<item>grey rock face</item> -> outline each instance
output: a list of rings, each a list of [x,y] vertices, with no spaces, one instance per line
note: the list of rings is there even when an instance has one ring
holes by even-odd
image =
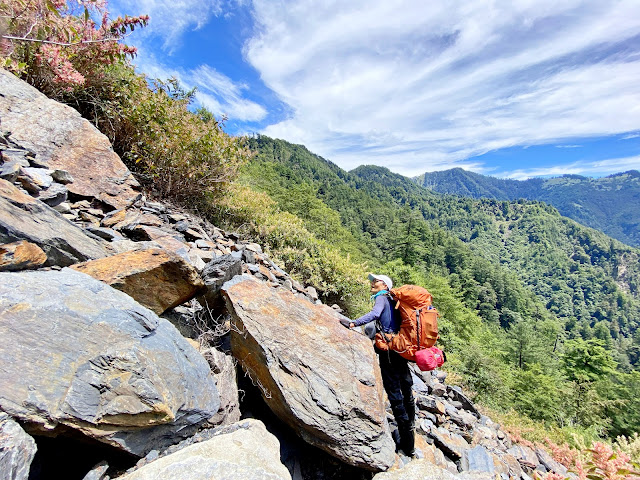
[[[233,257],[230,253],[213,259],[206,265],[201,274],[207,290],[205,294],[200,299],[201,303],[209,307],[213,307],[222,303],[220,294],[220,290],[225,282],[231,280],[234,276],[242,274],[242,263],[241,259]]]
[[[495,472],[493,459],[487,450],[481,446],[476,446],[474,449],[465,450],[461,462],[461,466],[464,471],[470,471],[485,472],[493,475]]]
[[[10,416],[3,412],[0,412],[0,478],[9,480],[27,480],[29,476],[30,466],[37,449],[35,442]]]
[[[236,374],[236,363],[232,356],[224,353],[214,348],[212,348],[205,352],[205,357],[208,360],[216,382],[216,386],[220,396],[220,410],[208,421],[214,425],[227,425],[239,421],[241,414],[240,409],[238,389]]]
[[[526,446],[520,445],[515,445],[507,451],[516,458],[522,465],[528,466],[535,469],[539,462],[538,457],[534,451],[530,448]]]
[[[120,477],[119,480],[150,480],[179,478],[183,480],[242,480],[246,479],[265,480],[292,480],[289,471],[280,461],[279,442],[258,420],[249,419],[229,426],[217,429],[214,436],[208,440],[193,444],[153,461],[130,473]]]
[[[17,180],[19,174],[21,170],[21,166],[18,162],[14,161],[15,162],[8,162],[0,165],[0,178],[8,181],[12,183]]]
[[[51,175],[54,180],[62,184],[66,184],[73,183],[74,180],[70,173],[65,170],[54,170]]]
[[[8,243],[21,240],[26,240],[39,246],[47,255],[47,266],[55,265],[64,266],[91,259],[101,258],[108,255],[108,251],[103,243],[87,236],[83,230],[70,222],[52,208],[22,192],[9,182],[0,179],[0,243]]]
[[[348,464],[371,470],[386,470],[394,463],[394,444],[389,432],[384,406],[381,377],[375,354],[368,339],[339,325],[339,315],[328,306],[318,306],[297,298],[290,292],[280,289],[274,289],[249,277],[241,276],[225,284],[223,290],[233,319],[232,338],[232,352],[244,369],[261,389],[265,401],[274,413],[293,428],[307,442],[324,450]]]
[[[59,183],[54,183],[45,190],[40,191],[37,197],[40,200],[52,207],[54,207],[66,201],[68,192],[66,187]]]
[[[0,366],[0,409],[27,423],[35,430],[55,430],[58,425],[66,426],[140,456],[155,448],[162,448],[192,433],[219,409],[219,397],[207,362],[177,331],[170,323],[158,317],[126,295],[84,274],[68,269],[0,274]]]
[[[480,418],[480,414],[473,404],[458,388],[454,388],[448,385],[448,391],[454,400],[460,402],[463,408],[468,411],[472,413],[476,418]]]

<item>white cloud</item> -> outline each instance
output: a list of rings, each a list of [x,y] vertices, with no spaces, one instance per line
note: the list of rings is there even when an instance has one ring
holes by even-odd
[[[517,145],[534,145],[584,137],[635,131],[640,123],[640,87],[640,22],[636,0],[608,2],[538,0],[504,1],[384,1],[360,0],[327,2],[271,0],[253,0],[256,33],[245,45],[245,57],[259,72],[263,81],[292,111],[291,117],[263,129],[265,134],[307,145],[311,150],[349,169],[361,164],[380,164],[410,176],[430,170],[463,166],[482,172],[484,166],[464,160],[487,151]]]
[[[568,174],[573,174],[587,176],[599,176],[606,175],[612,172],[621,172],[631,170],[640,170],[640,156],[635,156],[602,160],[591,162],[574,162],[569,164],[556,166],[527,169],[519,169],[498,174],[491,174],[494,176],[519,180],[541,176],[556,176]]]
[[[199,102],[215,113],[223,114],[231,118],[243,121],[258,121],[264,118],[267,113],[264,107],[256,103],[242,97],[242,91],[248,89],[247,85],[234,83],[229,78],[207,65],[202,65],[190,73],[190,81],[199,86],[196,97]]]
[[[168,67],[157,60],[151,52],[141,51],[136,62],[138,70],[143,72],[151,78],[167,79],[172,77],[176,78],[184,89],[197,88],[195,101],[210,110],[219,119],[225,116],[232,120],[243,121],[258,121],[264,118],[267,113],[264,107],[243,97],[243,93],[248,87],[244,84],[234,83],[231,79],[207,65],[202,65],[192,70],[181,68]]]
[[[121,10],[130,15],[137,15],[146,14],[150,16],[149,24],[142,32],[142,37],[157,36],[163,38],[163,47],[165,51],[172,52],[181,41],[185,32],[199,29],[206,25],[211,18],[222,13],[223,5],[223,0],[138,0],[133,8],[131,3],[121,0],[115,0],[110,3],[117,10]]]

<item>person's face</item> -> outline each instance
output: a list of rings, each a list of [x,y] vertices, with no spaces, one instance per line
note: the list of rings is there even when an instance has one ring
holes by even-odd
[[[372,294],[374,294],[387,289],[386,285],[383,281],[379,280],[375,280],[371,282],[371,288],[370,290]]]

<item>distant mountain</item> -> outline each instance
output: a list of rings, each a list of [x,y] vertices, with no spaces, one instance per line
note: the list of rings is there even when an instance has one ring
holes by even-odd
[[[547,179],[536,178],[523,181],[494,178],[456,168],[450,170],[427,173],[413,179],[419,184],[432,191],[474,198],[488,198],[500,200],[515,200],[520,198],[543,201],[555,207],[561,214],[592,228],[602,231],[608,235],[629,245],[640,246],[640,172],[633,170],[601,178],[592,178],[575,175],[568,175]]]

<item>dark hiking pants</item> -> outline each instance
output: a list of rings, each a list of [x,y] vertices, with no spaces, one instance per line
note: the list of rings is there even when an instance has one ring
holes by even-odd
[[[394,351],[381,351],[376,349],[379,356],[379,360],[384,388],[388,396],[395,419],[399,426],[402,424],[413,427],[415,416],[415,402],[413,397],[412,388],[413,382],[407,360]]]

